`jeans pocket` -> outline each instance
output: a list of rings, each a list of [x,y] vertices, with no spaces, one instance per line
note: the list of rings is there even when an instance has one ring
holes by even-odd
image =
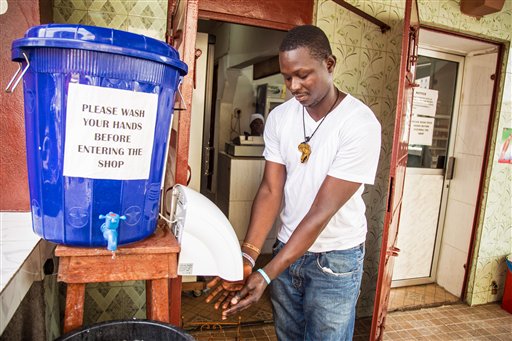
[[[329,276],[346,277],[354,276],[362,271],[364,252],[359,248],[353,248],[353,249],[321,253],[317,255],[317,266],[322,273]]]
[[[277,238],[276,241],[273,245],[272,248],[272,257],[275,257],[278,253],[283,247],[285,244],[280,241]]]

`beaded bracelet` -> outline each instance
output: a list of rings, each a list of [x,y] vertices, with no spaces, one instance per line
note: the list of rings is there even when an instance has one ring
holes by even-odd
[[[257,272],[259,272],[265,280],[267,284],[267,285],[271,283],[271,279],[270,278],[265,272],[262,268],[258,269]]]
[[[255,265],[255,260],[248,254],[244,252],[242,252],[242,254],[243,258],[244,258],[249,261],[253,268]]]

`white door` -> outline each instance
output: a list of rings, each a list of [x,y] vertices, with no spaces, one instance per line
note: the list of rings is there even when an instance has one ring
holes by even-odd
[[[208,38],[207,34],[198,32],[196,36],[195,53],[195,65],[194,90],[192,94],[192,106],[190,124],[190,136],[188,162],[190,168],[189,173],[188,187],[200,192],[202,178],[201,174],[202,152],[202,140],[204,119],[204,115],[206,96],[206,81]]]
[[[408,158],[401,217],[397,245],[400,250],[400,255],[395,262],[392,287],[414,285],[435,282],[436,269],[450,184],[453,177],[454,161],[454,149],[464,65],[464,57],[420,48],[416,73],[416,87],[414,95],[413,114],[408,152]]]
[[[202,54],[205,60],[205,82],[204,112],[203,116],[204,118],[202,136],[202,149],[201,172],[200,190],[203,195],[207,196],[210,200],[215,201],[216,193],[215,169],[217,168],[214,163],[216,159],[215,156],[217,152],[215,148],[218,138],[215,134],[216,109],[216,74],[215,70],[218,66],[214,65],[214,48],[215,40],[213,36],[205,34],[207,41],[203,48]]]
[[[475,230],[475,218],[479,209],[477,204],[485,163],[486,146],[488,138],[488,131],[491,119],[491,112],[498,60],[497,47],[492,45],[490,49],[473,51],[465,57],[464,81],[454,149],[455,163],[447,200],[442,239],[439,248],[439,259],[437,263],[437,271],[436,282],[446,290],[456,296],[464,295],[463,289],[471,252],[470,247],[472,236]]]

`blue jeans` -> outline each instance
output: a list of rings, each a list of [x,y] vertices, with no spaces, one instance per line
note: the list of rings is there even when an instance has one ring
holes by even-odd
[[[278,340],[289,341],[309,340],[316,341],[352,340],[355,320],[355,309],[359,293],[362,276],[364,252],[364,243],[356,247],[346,250],[341,250],[319,253],[307,252],[271,282],[271,298],[276,332]],[[274,256],[281,250],[284,244],[278,240],[273,251]]]

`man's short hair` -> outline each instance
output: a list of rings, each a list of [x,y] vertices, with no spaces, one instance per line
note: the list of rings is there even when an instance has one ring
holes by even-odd
[[[288,32],[281,43],[279,50],[281,52],[290,51],[302,47],[308,48],[312,56],[321,60],[325,60],[328,56],[332,55],[332,50],[328,39],[324,32],[318,27],[311,25],[296,26]]]

